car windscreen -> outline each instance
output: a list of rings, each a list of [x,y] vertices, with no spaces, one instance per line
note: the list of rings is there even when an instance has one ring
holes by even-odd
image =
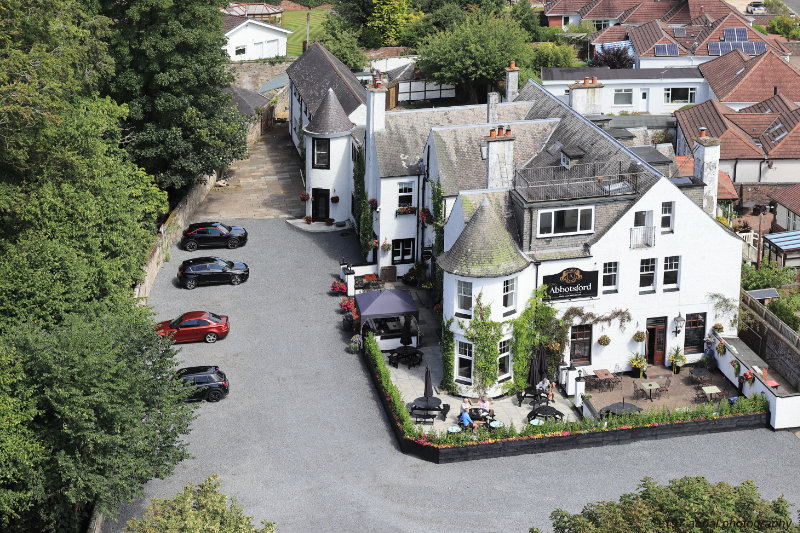
[[[234,267],[234,263],[230,261],[226,261],[227,268],[232,269]]]
[[[183,315],[180,316],[170,322],[169,325],[170,328],[174,329],[176,328],[178,324],[180,324],[183,317]]]
[[[212,321],[216,323],[220,323],[222,320],[221,316],[218,315],[210,312],[208,314],[208,318]]]
[[[232,228],[225,225],[220,223],[221,224],[217,224],[217,227],[222,230],[226,233],[230,233]]]

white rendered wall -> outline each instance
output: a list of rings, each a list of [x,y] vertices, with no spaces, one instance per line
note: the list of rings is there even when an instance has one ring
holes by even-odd
[[[418,214],[396,214],[399,203],[399,182],[413,182],[412,205],[419,209],[420,178],[416,175],[402,177],[380,178],[380,195],[378,199],[379,210],[378,215],[378,224],[374,227],[380,243],[386,241],[390,243],[396,239],[415,239],[415,253],[414,262],[396,265],[398,275],[405,274],[413,265],[415,261],[420,261],[417,228]],[[378,249],[378,260],[379,266],[392,266],[392,251],[386,252]]]
[[[230,32],[227,36],[227,43],[225,47],[232,61],[255,60],[259,59],[286,55],[286,47],[287,37],[286,33],[254,23],[247,23],[241,25]],[[235,49],[240,46],[246,46],[246,53],[242,55],[235,55]],[[255,43],[262,43],[261,48],[257,47]]]
[[[370,60],[370,68],[383,72],[390,71],[413,62],[419,57],[415,55],[408,55],[410,56],[393,57],[376,59]]]
[[[353,166],[351,148],[351,137],[349,133],[341,137],[330,139],[330,169],[316,169],[312,167],[313,157],[313,137],[305,132],[306,158],[305,166],[306,186],[306,191],[310,196],[314,188],[326,189],[330,190],[330,197],[339,196],[339,203],[329,203],[329,217],[337,221],[343,221],[351,218],[351,188],[353,172]],[[305,201],[306,215],[311,215],[312,201]]]
[[[299,154],[299,141],[297,132],[310,122],[307,106],[300,100],[299,93],[294,85],[290,82],[290,120],[289,124],[291,137]]]
[[[636,68],[662,68],[685,67],[693,67],[712,60],[718,56],[679,56],[677,57],[637,57],[637,61]]]

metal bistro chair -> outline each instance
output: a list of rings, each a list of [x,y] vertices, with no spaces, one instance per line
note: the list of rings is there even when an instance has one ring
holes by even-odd
[[[620,364],[616,364],[614,368],[612,382],[614,386],[619,385],[621,386],[622,382],[622,381],[621,377],[623,372],[622,368]]]
[[[636,400],[637,396],[641,396],[642,399],[646,398],[646,395],[644,389],[640,388],[637,382],[633,380],[633,399]]]
[[[669,394],[669,388],[671,384],[671,377],[667,377],[664,385],[660,387],[659,388],[658,390],[659,396],[663,394],[667,396],[668,398]]]
[[[592,375],[588,375],[584,377],[585,387],[586,391],[593,390],[599,390],[599,381],[597,377]]]

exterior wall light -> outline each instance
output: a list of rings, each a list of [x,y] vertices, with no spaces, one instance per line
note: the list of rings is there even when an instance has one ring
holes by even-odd
[[[675,328],[674,333],[676,337],[680,334],[685,323],[685,320],[681,315],[679,311],[679,315],[674,319],[675,323]]]

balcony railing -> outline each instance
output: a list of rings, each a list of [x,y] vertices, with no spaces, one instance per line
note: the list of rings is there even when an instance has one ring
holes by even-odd
[[[620,162],[596,162],[583,164],[574,164],[568,169],[562,166],[527,168],[518,170],[515,174],[515,188],[528,202],[614,196],[637,193],[641,172],[624,172]]]
[[[655,246],[655,226],[641,226],[639,227],[630,228],[630,248],[643,248]]]

